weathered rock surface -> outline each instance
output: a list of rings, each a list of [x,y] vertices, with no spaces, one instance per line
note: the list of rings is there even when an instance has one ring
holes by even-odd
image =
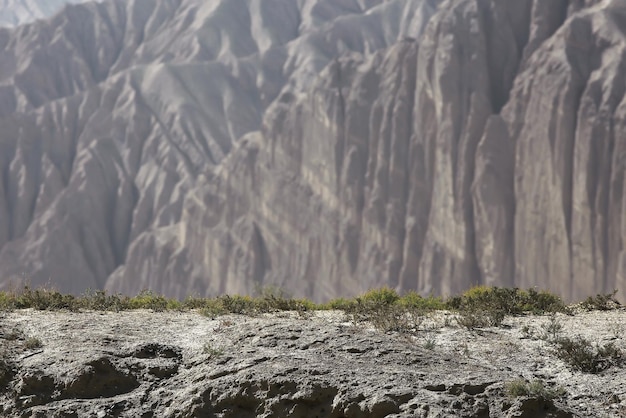
[[[446,323],[444,312],[424,322],[414,337],[352,326],[340,312],[313,313],[309,318],[287,313],[250,317],[232,315],[211,319],[195,313],[153,313],[145,311],[118,313],[18,311],[2,315],[0,342],[13,369],[0,399],[3,417],[232,417],[260,416],[321,417],[618,417],[626,413],[626,371],[615,367],[594,376],[572,371],[559,360],[548,342],[528,337],[528,328],[540,332],[551,320],[547,317],[507,318],[504,327],[471,332]],[[557,317],[566,335],[580,334],[595,342],[612,342],[624,350],[623,330],[624,310]],[[508,396],[505,385],[519,378],[542,381],[546,388],[563,386],[567,394],[554,400]],[[39,338],[41,348],[25,348],[25,339]]]
[[[51,19],[0,33],[0,275],[4,288],[26,280],[34,284],[51,283],[62,291],[79,292],[92,287],[133,294],[146,287],[171,296],[248,293],[258,284],[277,284],[294,294],[321,300],[384,285],[447,295],[476,284],[548,288],[571,300],[617,288],[626,293],[626,137],[623,130],[626,11],[621,2],[523,0],[511,2],[472,0],[351,1],[113,0],[69,7]]]

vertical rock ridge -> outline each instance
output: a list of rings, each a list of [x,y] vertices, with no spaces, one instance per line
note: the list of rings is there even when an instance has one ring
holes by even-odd
[[[337,2],[333,0],[312,0],[295,4],[292,0],[246,1],[113,0],[105,3],[75,6],[49,20],[0,33],[0,271],[2,278],[27,273],[36,285],[51,278],[66,292],[102,286],[114,292],[136,293],[145,288],[184,298],[187,294],[251,293],[257,284],[275,284],[294,294],[319,300],[348,295],[383,285],[426,293],[453,294],[476,284],[547,288],[574,299],[626,286],[624,167],[624,117],[625,15],[619,3],[581,0],[477,0]]]

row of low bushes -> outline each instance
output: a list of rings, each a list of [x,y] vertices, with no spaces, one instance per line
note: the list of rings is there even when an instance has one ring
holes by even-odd
[[[401,296],[395,290],[384,288],[370,291],[355,299],[337,299],[325,304],[316,304],[308,300],[291,298],[275,288],[262,289],[257,297],[239,296],[224,296],[213,298],[188,298],[183,301],[168,298],[146,291],[131,297],[99,291],[88,292],[80,296],[67,295],[48,289],[26,287],[18,292],[0,292],[0,310],[27,309],[80,311],[78,310],[121,311],[139,309],[150,309],[155,311],[178,310],[197,310],[208,316],[214,317],[230,313],[249,315],[281,311],[295,311],[302,314],[315,310],[343,310],[353,323],[368,323],[381,330],[414,333],[418,330],[427,312],[446,310],[456,313],[451,317],[460,325],[469,329],[500,325],[503,319],[508,315],[556,313],[570,313],[571,309],[557,296],[548,292],[513,288],[475,287],[458,296],[447,299],[436,297],[424,297],[414,292]],[[553,315],[552,321],[544,327],[546,338],[552,342],[557,356],[573,367],[584,372],[596,373],[625,360],[623,353],[612,344],[594,347],[584,339],[573,340],[560,336],[561,326]],[[583,310],[603,310],[612,309],[620,306],[613,293],[589,298],[578,305]],[[0,387],[4,371],[0,365]]]
[[[567,308],[563,301],[557,296],[548,292],[541,291],[479,286],[471,289],[461,295],[446,299],[434,297],[423,297],[416,293],[410,293],[401,297],[395,291],[385,288],[371,291],[353,300],[345,302],[343,308],[352,318],[353,322],[369,322],[378,328],[387,331],[408,331],[412,329],[417,329],[423,318],[425,312],[437,310],[450,310],[458,313],[456,320],[458,324],[470,329],[491,326],[499,326],[507,315],[517,315],[525,313],[541,314],[545,313],[566,312]]]
[[[0,310],[26,309],[31,308],[39,310],[60,310],[77,311],[82,310],[113,311],[117,312],[121,311],[141,309],[150,309],[156,311],[197,309],[212,315],[217,315],[230,313],[249,314],[277,311],[306,310],[320,309],[321,307],[307,300],[300,300],[287,297],[279,291],[265,290],[258,297],[238,296],[225,296],[213,298],[190,297],[182,301],[162,296],[150,291],[144,291],[133,297],[116,294],[110,294],[105,291],[89,291],[79,296],[63,294],[55,290],[40,288],[34,289],[26,285],[21,291],[0,292]]]
[[[198,309],[212,315],[217,315],[229,313],[249,314],[278,311],[342,310],[360,317],[366,317],[381,310],[387,312],[392,311],[421,313],[439,310],[450,310],[482,318],[489,323],[484,325],[498,325],[502,317],[527,313],[538,314],[569,311],[561,298],[549,292],[514,288],[485,287],[481,286],[472,288],[461,295],[446,299],[432,296],[424,297],[413,291],[401,296],[394,289],[384,288],[373,290],[353,299],[336,299],[324,304],[317,304],[305,299],[294,299],[275,288],[266,288],[259,291],[257,297],[239,296],[224,296],[213,298],[190,297],[182,301],[167,298],[146,290],[133,298],[117,294],[110,294],[105,291],[90,291],[80,296],[62,294],[54,290],[42,288],[33,289],[27,286],[20,291],[0,292],[0,310],[33,308],[43,310],[90,310],[119,311],[137,309],[151,309],[157,311]],[[590,298],[579,305],[588,310],[597,309],[609,309],[619,306],[614,293]]]

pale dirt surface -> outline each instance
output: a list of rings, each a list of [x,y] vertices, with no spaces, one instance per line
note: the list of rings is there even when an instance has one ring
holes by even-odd
[[[536,337],[544,333],[543,325],[550,322],[550,316],[508,317],[502,327],[470,331],[458,326],[450,313],[437,313],[423,322],[415,336],[387,333],[351,324],[342,312],[319,312],[303,316],[291,312],[254,317],[229,315],[212,319],[193,312],[165,312],[135,311],[119,313],[79,312],[44,312],[27,310],[4,313],[0,320],[5,360],[12,360],[15,374],[2,395],[3,417],[239,417],[251,416],[354,417],[410,416],[425,417],[626,417],[626,371],[617,366],[596,375],[573,371],[555,356],[551,343]],[[573,316],[557,315],[556,321],[563,326],[562,336],[583,336],[595,343],[614,343],[625,351],[624,330],[625,310],[582,313]],[[568,393],[553,404],[525,398],[512,399],[505,394],[504,384],[518,378],[542,380],[547,387],[561,385]],[[27,338],[39,338],[42,348],[25,348]]]

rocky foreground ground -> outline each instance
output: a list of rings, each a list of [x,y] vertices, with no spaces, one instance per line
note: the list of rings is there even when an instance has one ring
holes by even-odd
[[[212,318],[193,312],[153,312],[145,310],[116,313],[86,312],[54,312],[25,310],[3,313],[0,319],[5,388],[1,400],[2,416],[11,417],[336,417],[381,417],[385,416],[450,417],[626,417],[626,372],[617,364],[599,373],[584,373],[573,369],[558,357],[549,335],[581,336],[601,345],[611,343],[624,350],[624,309],[605,312],[590,312],[571,315],[506,317],[501,327],[470,330],[458,324],[451,313],[439,312],[425,319],[414,334],[384,333],[366,325],[354,325],[344,312],[282,313],[253,316],[229,315]],[[541,388],[529,396],[515,394],[510,382],[523,386],[524,380]]]

